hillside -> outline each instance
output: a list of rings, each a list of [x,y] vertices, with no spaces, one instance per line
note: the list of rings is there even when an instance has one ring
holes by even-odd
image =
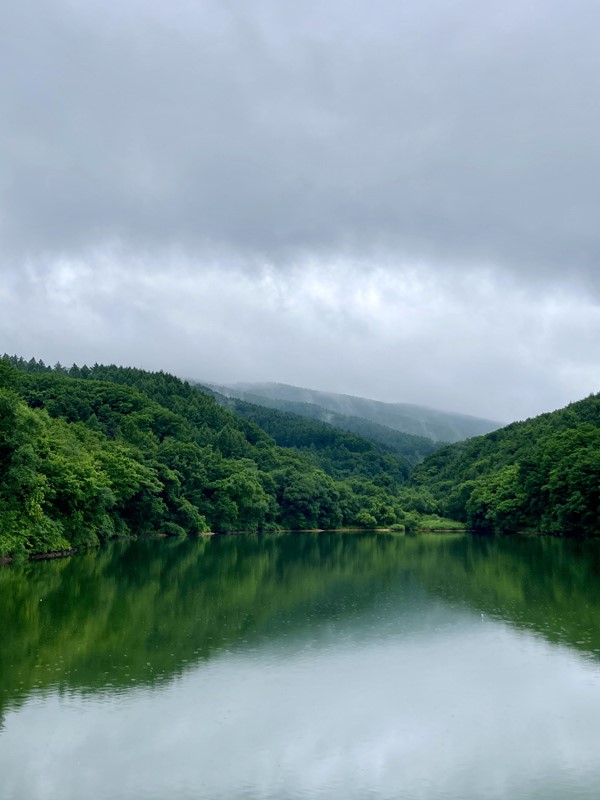
[[[596,394],[560,410],[510,425],[490,434],[446,447],[431,456],[414,470],[413,485],[429,489],[439,502],[442,512],[453,518],[465,521],[471,529],[500,531],[529,530],[576,535],[600,535],[600,394]]]
[[[265,406],[264,399],[277,402],[278,409],[308,416],[316,416],[315,412],[306,409],[306,404],[316,406],[331,413],[364,420],[414,436],[423,437],[439,442],[454,442],[487,433],[498,428],[500,423],[475,417],[441,411],[425,407],[403,403],[387,403],[360,397],[319,391],[277,383],[239,383],[229,386],[212,386],[216,391]],[[320,420],[336,424],[332,418],[322,415]],[[346,429],[359,433],[358,429],[353,426]]]
[[[111,366],[48,368],[40,362],[5,356],[0,362],[0,555],[45,553],[92,545],[115,536],[160,533],[174,535],[211,531],[333,528],[342,525],[415,525],[415,511],[436,511],[427,491],[406,488],[407,464],[393,454],[376,452],[372,443],[353,437],[346,448],[331,447],[326,454],[281,447],[257,425],[219,406],[210,395],[168,374]]]
[[[282,446],[304,448],[331,446],[337,441],[342,448],[350,445],[350,449],[356,449],[356,444],[350,444],[355,438],[362,442],[369,440],[375,452],[397,455],[411,468],[442,446],[427,438],[404,433],[357,417],[350,417],[332,412],[313,404],[298,404],[258,397],[255,401],[241,400],[234,396],[224,387],[224,394],[204,386],[205,391],[211,392],[219,404],[230,409],[240,416],[256,423]]]

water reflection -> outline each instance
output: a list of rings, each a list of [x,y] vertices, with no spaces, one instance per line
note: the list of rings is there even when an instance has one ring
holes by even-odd
[[[599,739],[599,543],[538,539],[486,539],[464,536],[307,535],[170,541],[125,542],[71,560],[0,569],[0,613],[3,623],[0,674],[5,721],[0,738],[0,771],[8,798],[72,798],[86,796],[117,798],[260,797],[591,798],[600,778],[595,756]]]

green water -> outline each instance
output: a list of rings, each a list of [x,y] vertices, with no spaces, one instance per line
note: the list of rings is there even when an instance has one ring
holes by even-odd
[[[366,534],[297,534],[125,542],[69,559],[0,568],[0,798],[8,800],[197,800],[314,798],[432,800],[600,798],[600,543],[528,537],[486,538],[457,534],[409,536]]]

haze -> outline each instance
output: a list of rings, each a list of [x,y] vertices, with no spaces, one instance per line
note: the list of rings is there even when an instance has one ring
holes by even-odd
[[[213,382],[278,381],[392,401],[411,402],[508,421],[555,408],[600,389],[600,200],[597,177],[600,167],[600,52],[597,46],[600,5],[591,2],[435,0],[425,3],[256,0],[252,3],[43,0],[3,3],[0,49],[0,350],[62,363],[109,362],[141,366]]]

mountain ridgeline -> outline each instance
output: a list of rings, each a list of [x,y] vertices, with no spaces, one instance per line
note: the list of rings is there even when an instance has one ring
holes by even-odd
[[[495,432],[441,449],[416,468],[412,476],[413,485],[427,489],[434,495],[440,512],[458,520],[463,520],[472,530],[492,530],[498,532],[533,531],[571,535],[600,535],[600,393],[556,411],[513,424]]]
[[[302,529],[386,525],[416,527],[420,513],[434,513],[435,506],[428,491],[407,486],[409,467],[407,461],[371,442],[341,432],[309,442],[304,431],[304,447],[281,447],[258,425],[218,405],[212,396],[171,375],[113,366],[50,368],[38,361],[6,356],[0,360],[0,556],[42,554],[93,545],[116,536],[289,529]]]
[[[237,415],[258,425],[281,446],[294,448],[312,456],[320,467],[336,477],[345,477],[358,453],[365,465],[371,461],[370,472],[373,468],[393,474],[397,478],[407,479],[410,468],[422,461],[425,455],[435,452],[441,445],[423,437],[418,437],[387,429],[391,437],[384,435],[380,438],[369,437],[367,433],[359,434],[349,431],[346,426],[338,421],[323,422],[311,417],[240,400],[207,389],[219,404],[231,410]],[[351,463],[345,464],[349,458]]]
[[[500,427],[500,423],[466,415],[445,412],[425,407],[403,403],[388,403],[355,396],[318,391],[279,383],[238,383],[230,386],[208,385],[213,389],[223,394],[253,403],[316,418],[336,426],[379,441],[383,432],[381,427],[439,442],[451,443],[490,432]],[[379,427],[379,431],[370,427],[368,423]]]
[[[436,451],[443,443],[435,442],[430,438],[403,432],[359,417],[340,414],[313,403],[298,403],[255,395],[244,392],[237,392],[228,387],[198,384],[201,388],[212,393],[218,403],[246,418],[252,418],[262,427],[271,426],[273,431],[278,430],[280,424],[275,421],[286,419],[290,422],[292,417],[315,421],[315,432],[322,431],[324,425],[364,438],[383,446],[386,452],[393,452],[405,459],[411,467],[420,462],[427,456]],[[270,417],[267,413],[267,408],[274,412]],[[277,439],[275,432],[269,432]],[[297,419],[293,424],[298,427]]]

